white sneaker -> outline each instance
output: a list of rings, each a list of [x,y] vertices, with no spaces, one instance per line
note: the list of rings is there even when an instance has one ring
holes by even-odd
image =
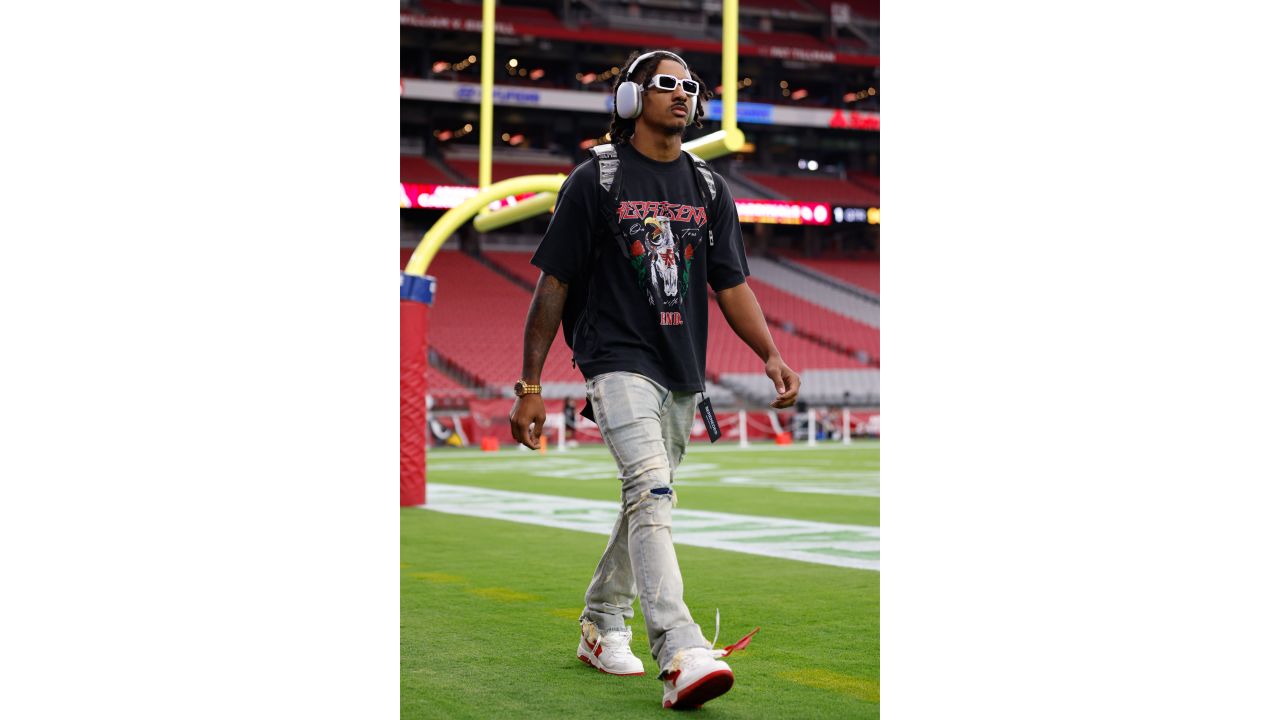
[[[681,650],[674,657],[670,667],[662,676],[664,683],[663,708],[695,708],[727,692],[733,686],[734,678],[731,668],[710,649],[694,647]]]
[[[578,658],[585,663],[607,674],[627,676],[645,675],[642,661],[630,651],[632,632],[629,627],[609,632],[602,636],[594,623],[582,622],[582,635],[578,650]]]

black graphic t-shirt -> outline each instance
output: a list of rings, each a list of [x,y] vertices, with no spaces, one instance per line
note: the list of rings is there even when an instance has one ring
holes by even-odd
[[[626,144],[618,147],[620,165],[615,182],[622,183],[619,206],[610,210],[620,223],[626,249],[620,247],[600,209],[609,197],[598,183],[595,161],[582,162],[570,175],[561,189],[550,225],[531,263],[570,286],[570,294],[585,292],[586,304],[572,333],[574,357],[585,378],[612,371],[632,371],[646,376],[670,390],[693,392],[703,389],[707,340],[708,285],[717,292],[741,284],[749,274],[735,204],[723,179],[717,173],[715,208],[705,208],[694,182],[703,182],[683,155],[670,163],[650,159]],[[713,217],[714,247],[709,242],[706,230]]]

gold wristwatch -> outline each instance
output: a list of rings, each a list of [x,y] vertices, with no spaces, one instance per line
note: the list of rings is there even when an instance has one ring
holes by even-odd
[[[522,380],[520,380],[515,383],[514,388],[515,395],[517,398],[532,394],[540,394],[542,390],[541,385],[529,384]]]

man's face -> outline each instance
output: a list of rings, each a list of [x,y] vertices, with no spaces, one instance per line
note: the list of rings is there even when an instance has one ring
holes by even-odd
[[[656,87],[650,87],[644,90],[642,114],[639,120],[660,133],[667,135],[678,135],[682,133],[686,125],[688,115],[693,109],[690,97],[678,83],[673,91],[664,91]],[[667,58],[663,58],[651,76],[659,74],[671,75],[681,79],[691,79],[690,73],[677,61]]]

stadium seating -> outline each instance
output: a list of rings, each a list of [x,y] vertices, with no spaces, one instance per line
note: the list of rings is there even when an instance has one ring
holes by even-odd
[[[849,172],[847,176],[850,182],[867,188],[873,191],[878,197],[880,190],[880,179],[878,175],[866,172]]]
[[[749,264],[753,277],[780,288],[786,288],[789,293],[803,298],[814,304],[875,328],[879,328],[879,303],[849,290],[844,290],[815,280],[800,271],[764,257],[750,257]]]
[[[400,160],[400,181],[404,183],[418,183],[442,185],[456,185],[457,181],[449,175],[431,159],[419,156],[401,155]]]
[[[837,259],[790,257],[789,261],[878,295],[880,291],[880,266],[878,260],[860,261]]]
[[[479,377],[490,389],[502,392],[521,372],[521,349],[524,319],[532,295],[475,259],[457,251],[443,250],[433,260],[430,271],[438,280],[437,302],[433,308],[429,334],[433,348],[445,358]],[[762,362],[735,334],[716,307],[709,310],[708,377],[713,381],[722,373],[761,374]],[[787,362],[796,370],[863,368],[865,364],[798,336],[774,328],[774,339]],[[548,397],[580,394],[582,386],[581,376],[571,363],[571,354],[559,339],[552,346],[542,377]],[[527,263],[528,252],[492,252],[485,255],[513,271]],[[784,301],[762,287],[769,302],[799,308],[798,299]],[[718,388],[709,388],[715,401],[718,395],[721,402],[733,398]],[[874,344],[878,353],[878,336]]]
[[[428,391],[435,399],[453,398],[470,399],[475,397],[475,392],[461,385],[448,374],[433,366],[429,366],[427,372],[427,383]]]
[[[819,202],[866,207],[878,207],[879,203],[878,193],[850,182],[836,178],[813,175],[809,176],[785,176],[754,172],[744,172],[748,178],[773,190],[786,198],[800,201]]]
[[[751,278],[750,284],[768,317],[849,350],[865,350],[872,359],[879,358],[879,330],[822,307],[764,281],[759,278]],[[531,284],[536,284],[540,271],[529,263],[532,251],[486,251],[484,256]],[[851,367],[862,364],[845,357],[841,362]],[[728,370],[709,363],[709,367],[719,372]],[[749,264],[758,263],[757,258],[749,258]],[[779,329],[774,329],[774,335],[779,334]],[[711,314],[719,314],[714,309]],[[737,343],[736,337],[730,337]]]
[[[549,10],[542,8],[525,7],[498,2],[495,12],[495,21],[500,22],[515,23],[533,25],[562,26],[561,21]],[[416,4],[429,15],[441,17],[457,17],[478,20],[482,20],[482,5],[478,2],[471,4],[456,2],[441,2],[433,0],[421,0]]]
[[[458,251],[442,250],[433,259],[429,272],[437,278],[437,293],[431,317],[429,335],[432,346],[440,355],[471,372],[493,389],[502,390],[518,379],[522,369],[522,340],[526,315],[532,295],[475,259]],[[552,345],[543,372],[543,383],[558,382],[581,383],[581,376],[571,363],[571,354],[561,341]]]
[[[875,406],[880,404],[879,369],[808,369],[798,371],[801,377],[802,396],[809,405],[834,405]],[[719,376],[721,384],[757,404],[769,403],[776,396],[776,392],[768,378],[761,373],[733,373]]]
[[[747,30],[741,30],[739,34],[753,44],[779,46],[832,52],[832,47],[811,34],[792,32],[771,32]]]
[[[878,329],[825,308],[756,277],[748,281],[767,317],[774,321],[789,325],[808,335],[817,337],[850,351],[865,351],[871,359],[878,361],[880,354]]]
[[[485,250],[484,255],[505,270],[526,281],[531,287],[537,284],[541,271],[529,262],[534,252],[532,250],[512,251],[501,251]]]
[[[567,162],[561,165],[552,165],[540,163],[524,163],[499,161],[495,159],[492,165],[492,181],[497,182],[503,180],[526,175],[553,174],[563,174],[567,176],[575,166]],[[478,184],[479,166],[478,161],[474,159],[456,158],[447,158],[446,161],[452,169],[468,179],[474,184]]]
[[[745,11],[749,9],[766,10],[773,12],[790,13],[807,16],[820,15],[813,7],[799,0],[741,0],[740,7]]]
[[[838,1],[849,5],[852,13],[870,20],[879,20],[880,10],[879,0],[806,0],[820,10],[822,14],[829,17],[832,3]]]
[[[717,307],[712,307],[709,311],[707,366],[708,375],[717,380],[723,374],[742,373],[763,374],[763,363],[736,335]],[[772,333],[776,345],[789,366],[798,371],[805,369],[858,368],[866,366],[854,359],[792,334],[773,328]]]

